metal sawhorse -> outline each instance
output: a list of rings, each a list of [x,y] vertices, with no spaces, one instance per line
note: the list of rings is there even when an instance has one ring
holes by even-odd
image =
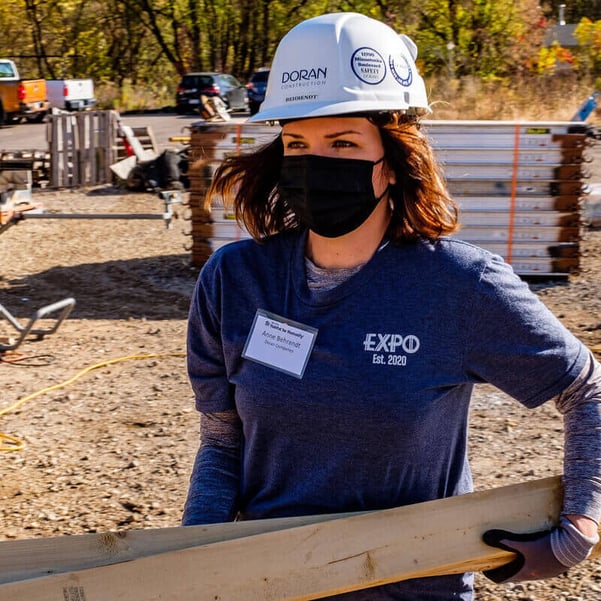
[[[45,306],[36,311],[29,320],[25,326],[21,325],[13,315],[0,303],[0,316],[5,317],[8,321],[18,332],[19,336],[13,340],[10,339],[6,345],[0,341],[0,353],[14,350],[30,335],[36,336],[38,340],[55,332],[71,312],[75,304],[75,298],[69,297]],[[61,312],[54,318],[54,322],[49,327],[34,327],[39,320],[46,318],[57,312]]]

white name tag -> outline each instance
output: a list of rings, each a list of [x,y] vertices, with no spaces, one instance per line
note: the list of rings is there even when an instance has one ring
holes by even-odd
[[[243,351],[241,356],[261,364],[289,374],[298,378],[302,377],[312,350],[318,330],[314,328],[284,318],[258,308]]]

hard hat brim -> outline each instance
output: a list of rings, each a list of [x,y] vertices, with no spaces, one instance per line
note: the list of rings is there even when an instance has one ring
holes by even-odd
[[[345,115],[370,112],[403,111],[411,110],[408,105],[397,100],[386,103],[380,100],[366,100],[362,101],[352,100],[335,103],[328,101],[320,103],[295,104],[289,108],[280,106],[259,111],[254,115],[249,117],[247,121],[256,123],[292,119],[308,118]],[[431,111],[427,106],[419,109],[427,114]],[[412,106],[411,111],[415,110]]]

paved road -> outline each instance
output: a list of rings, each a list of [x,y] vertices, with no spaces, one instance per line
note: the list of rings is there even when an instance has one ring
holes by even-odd
[[[190,132],[187,128],[194,123],[203,120],[197,115],[177,115],[173,113],[153,113],[149,114],[130,114],[122,116],[123,122],[133,127],[142,126],[150,126],[154,134],[160,149],[181,147],[178,143],[170,142],[169,138],[173,136],[184,135]],[[44,151],[48,150],[47,133],[47,124],[23,123],[22,124],[5,126],[0,127],[0,151],[40,150]],[[247,116],[240,114],[233,114],[233,121],[244,121]]]

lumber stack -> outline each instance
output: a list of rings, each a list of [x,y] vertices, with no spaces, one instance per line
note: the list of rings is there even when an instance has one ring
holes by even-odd
[[[47,151],[33,150],[21,150],[17,151],[0,151],[0,172],[7,170],[31,171],[32,176],[31,187],[45,187],[48,183],[49,179],[50,159],[50,155]]]
[[[205,196],[215,171],[225,157],[241,153],[272,141],[279,132],[279,126],[271,126],[225,122],[200,122],[191,127],[188,177],[190,181],[189,201],[191,228],[190,234],[192,239],[190,247],[192,266],[201,267],[216,248],[233,241],[249,237],[248,233],[237,225],[232,215],[225,207],[222,199],[214,199],[210,207],[205,204]]]

